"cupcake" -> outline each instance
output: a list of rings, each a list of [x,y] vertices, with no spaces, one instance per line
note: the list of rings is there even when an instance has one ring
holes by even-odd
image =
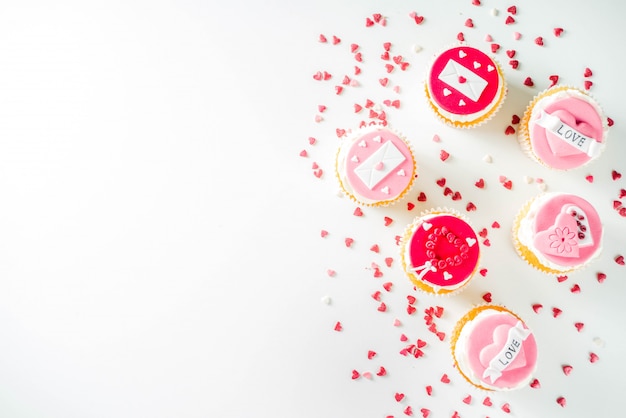
[[[517,389],[528,385],[536,368],[537,360],[537,348],[534,335],[521,318],[506,308],[496,305],[482,305],[472,309],[458,321],[451,335],[451,347],[454,364],[462,376],[471,384],[480,389],[491,391],[505,391]]]
[[[478,268],[480,250],[476,234],[465,218],[456,212],[445,209],[437,209],[418,216],[406,229],[401,242],[401,258],[403,267],[408,277],[417,289],[431,294],[442,295],[448,295],[458,291],[468,284]]]
[[[601,253],[602,244],[603,227],[598,214],[592,205],[584,199],[573,194],[557,193],[546,193],[528,201],[517,215],[513,228],[513,241],[518,254],[531,266],[545,273],[560,274],[573,271],[585,266]]]
[[[342,140],[336,155],[335,171],[342,191],[357,203],[369,206],[387,206],[401,199],[410,189],[417,174],[417,166],[410,146],[401,135],[387,128],[379,126],[375,126],[360,130],[350,137]]]
[[[425,86],[426,94],[430,106],[439,118],[449,125],[459,128],[468,128],[477,126],[491,118],[497,111],[503,103],[506,93],[506,88],[503,73],[496,61],[478,49],[462,45],[448,49],[436,56],[427,75]]]
[[[604,148],[608,131],[608,125],[607,120],[602,110],[596,101],[586,93],[578,89],[566,86],[556,86],[544,91],[534,98],[526,110],[519,129],[518,139],[526,154],[536,161],[548,167],[560,170],[574,169],[585,165],[597,158]]]

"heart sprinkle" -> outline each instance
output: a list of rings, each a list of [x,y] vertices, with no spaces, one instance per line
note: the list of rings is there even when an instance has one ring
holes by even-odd
[[[599,359],[598,355],[592,352],[591,352],[589,356],[589,361],[592,363],[594,363],[598,361]]]
[[[624,256],[620,255],[619,255],[614,258],[615,262],[619,265],[624,266],[625,264]]]
[[[611,173],[613,181],[620,179],[622,175],[618,172],[616,170],[612,170],[612,173]]]
[[[553,31],[555,37],[560,37],[565,29],[559,27],[558,28],[554,28]]]
[[[533,304],[532,307],[535,313],[539,313],[542,310],[543,306],[542,304]]]
[[[352,379],[355,380],[359,378],[360,377],[360,373],[358,371],[354,370],[352,372]]]
[[[505,24],[507,24],[507,25],[515,23],[515,19],[511,16],[507,16],[506,21],[505,19]]]
[[[488,293],[483,294],[482,298],[485,302],[490,303],[492,300],[492,296],[491,292],[486,292]]]
[[[556,307],[553,307],[552,310],[554,319],[561,315],[562,311],[562,310]]]
[[[596,274],[597,280],[599,283],[603,283],[604,282],[606,278],[606,274],[601,272],[599,272]]]
[[[509,413],[511,412],[510,405],[508,403],[504,403],[506,404],[503,404],[501,408],[505,413]]]
[[[441,150],[440,153],[440,157],[441,161],[445,161],[449,158],[450,154],[444,150]]]
[[[556,399],[556,401],[561,407],[565,407],[566,405],[566,400],[565,398],[561,396]]]
[[[531,77],[526,77],[526,78],[523,83],[526,86],[530,87],[534,86],[534,83]]]
[[[341,322],[337,321],[334,327],[334,330],[338,332],[342,331],[343,328]]]
[[[540,388],[541,386],[539,380],[535,378],[530,384],[530,387],[536,389]]]
[[[544,44],[543,38],[541,37],[537,37],[534,41],[536,45],[541,46],[545,45]]]
[[[574,368],[570,365],[565,365],[563,366],[562,367],[563,373],[568,377],[573,369]]]

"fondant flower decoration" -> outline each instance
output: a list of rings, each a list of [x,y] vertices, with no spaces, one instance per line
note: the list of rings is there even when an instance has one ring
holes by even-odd
[[[554,233],[549,235],[550,242],[550,247],[556,250],[559,254],[566,253],[570,253],[573,247],[577,245],[576,237],[576,233],[572,231],[567,227],[560,228],[556,227]]]

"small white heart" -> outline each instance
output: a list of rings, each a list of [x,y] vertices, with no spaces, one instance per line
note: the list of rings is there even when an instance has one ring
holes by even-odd
[[[380,135],[377,136],[372,139],[374,142],[381,143],[382,139]]]
[[[444,96],[448,96],[452,93],[449,89],[445,88],[444,87],[443,92]]]
[[[444,270],[443,275],[444,280],[449,280],[453,278],[453,276],[449,273],[446,271],[445,272]]]
[[[465,106],[466,104],[464,100],[462,99],[460,99],[459,102],[459,106]]]
[[[381,191],[382,192],[386,194],[389,194],[390,192],[390,190],[388,186],[386,186],[382,188]]]
[[[466,57],[468,55],[462,50],[460,50],[459,53],[459,57],[462,58]]]
[[[359,142],[358,145],[359,146],[364,148],[367,147],[367,142],[366,144],[365,140],[363,140]]]
[[[495,68],[494,66],[490,65],[488,65],[487,70],[488,68],[488,72],[492,72]]]
[[[351,158],[351,161],[357,163],[359,162],[359,158],[355,155]]]
[[[466,240],[467,244],[471,247],[476,244],[476,240],[470,237],[467,237]]]
[[[430,230],[431,229],[433,225],[427,222],[423,222],[422,225],[423,229],[426,231]]]
[[[475,61],[474,61],[473,65],[475,69],[477,69],[481,67],[481,64],[479,62]]]
[[[397,175],[401,176],[405,176],[406,175],[404,169],[400,169],[397,173]]]

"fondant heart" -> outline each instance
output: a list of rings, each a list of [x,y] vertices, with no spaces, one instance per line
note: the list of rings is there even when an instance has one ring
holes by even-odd
[[[503,324],[496,327],[493,332],[493,342],[482,349],[479,354],[480,363],[486,368],[490,367],[490,362],[497,356],[507,342],[509,331],[512,327],[509,325]],[[523,344],[518,348],[519,352],[515,358],[505,367],[504,371],[509,371],[524,367],[527,363]]]
[[[556,156],[562,157],[581,154],[581,150],[565,141],[553,133],[546,129],[546,136],[548,145],[552,153]],[[551,113],[553,116],[557,116],[562,122],[570,127],[575,129],[582,134],[591,138],[596,138],[596,131],[592,126],[585,122],[577,122],[576,116],[565,110],[557,110]]]
[[[568,213],[559,213],[555,221],[554,225],[543,231],[538,232],[534,239],[534,245],[539,251],[545,254],[553,255],[562,257],[575,258],[579,256],[579,249],[577,233],[578,229],[575,218]]]

